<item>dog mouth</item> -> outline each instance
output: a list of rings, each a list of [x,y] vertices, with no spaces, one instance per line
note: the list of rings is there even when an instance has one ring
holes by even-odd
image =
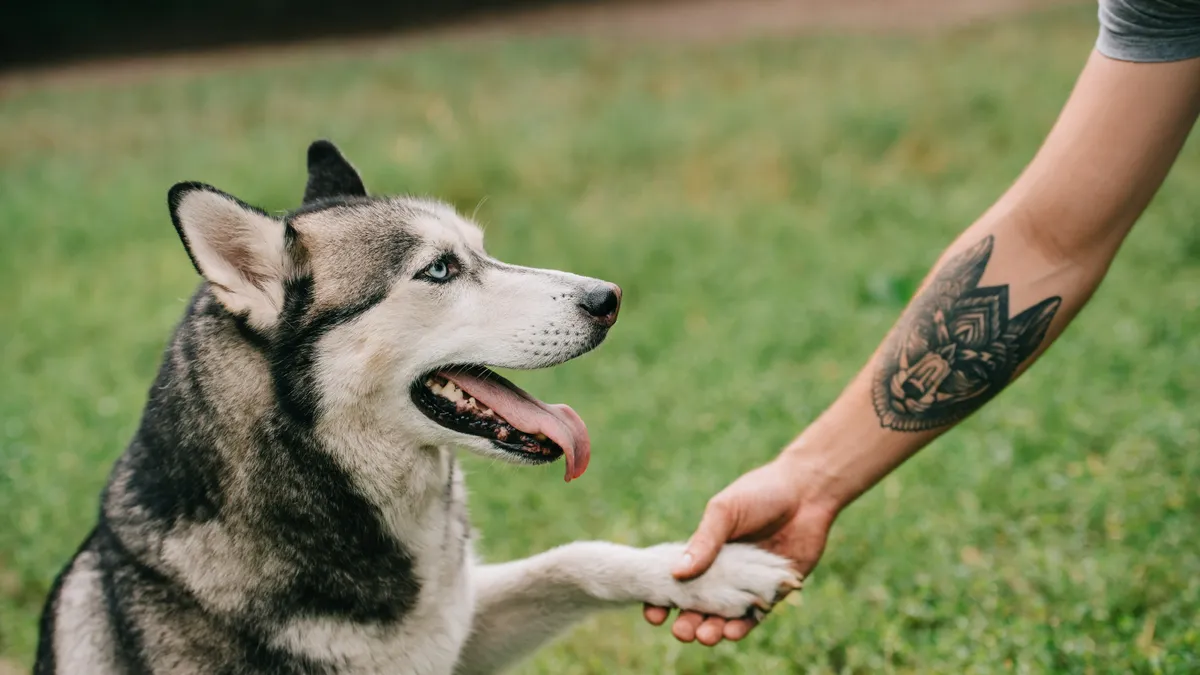
[[[411,397],[417,408],[434,422],[455,432],[487,439],[495,447],[516,456],[523,463],[544,464],[565,456],[566,468],[565,480],[569,482],[583,474],[590,459],[590,441],[584,421],[569,406],[544,403],[486,367],[474,365],[446,366],[430,372],[415,381],[411,388]]]

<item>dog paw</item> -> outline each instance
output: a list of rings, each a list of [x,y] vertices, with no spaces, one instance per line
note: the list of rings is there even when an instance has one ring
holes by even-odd
[[[802,587],[802,576],[793,569],[789,560],[751,545],[726,544],[712,566],[701,576],[685,581],[672,580],[673,588],[667,593],[671,606],[731,619],[749,616],[760,618],[788,593]],[[683,545],[667,545],[659,547],[673,563],[683,552]]]

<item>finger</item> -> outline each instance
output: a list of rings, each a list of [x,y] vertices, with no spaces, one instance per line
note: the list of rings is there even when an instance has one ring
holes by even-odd
[[[696,631],[703,621],[704,617],[699,613],[688,611],[684,611],[679,614],[674,623],[672,629],[672,634],[679,640],[683,642],[692,642],[696,636]]]
[[[669,610],[666,608],[645,604],[643,613],[646,621],[653,625],[658,626],[663,624],[669,616]]]
[[[672,569],[672,574],[679,579],[687,579],[700,575],[709,568],[733,530],[734,519],[730,509],[725,502],[714,499],[707,505],[700,524],[690,540],[683,556]]]
[[[758,623],[751,619],[739,619],[730,621],[725,624],[723,635],[726,640],[734,641],[738,641],[744,638]]]
[[[707,617],[696,631],[696,639],[702,644],[709,646],[714,646],[722,640],[726,623],[726,619],[719,617]]]

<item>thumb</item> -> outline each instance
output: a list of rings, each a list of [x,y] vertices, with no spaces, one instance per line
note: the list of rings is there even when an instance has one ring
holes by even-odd
[[[690,579],[703,573],[710,567],[733,530],[734,519],[729,510],[722,502],[709,503],[705,511],[700,524],[691,538],[683,555],[672,569],[672,575],[678,579]]]

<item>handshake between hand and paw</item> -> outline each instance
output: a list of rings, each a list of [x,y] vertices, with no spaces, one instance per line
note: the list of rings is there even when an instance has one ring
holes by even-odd
[[[738,578],[759,575],[759,568],[777,570],[784,566],[789,575],[776,577],[777,586],[757,588],[760,600],[746,616],[711,610],[699,604],[647,602],[644,611],[645,619],[653,625],[661,625],[667,620],[672,606],[682,608],[673,625],[672,634],[683,642],[697,641],[711,647],[723,639],[740,640],[761,621],[767,611],[791,591],[799,589],[805,576],[815,567],[824,550],[829,530],[838,510],[834,507],[806,497],[800,478],[806,471],[782,456],[773,462],[745,474],[709,501],[701,522],[685,549],[675,547],[678,555],[672,571],[676,579],[685,580],[684,585],[701,581],[715,574],[722,578],[729,573]],[[725,544],[734,541],[756,543],[754,547],[743,544]],[[762,574],[762,583],[768,581],[769,574]],[[776,594],[768,602],[768,593]]]

